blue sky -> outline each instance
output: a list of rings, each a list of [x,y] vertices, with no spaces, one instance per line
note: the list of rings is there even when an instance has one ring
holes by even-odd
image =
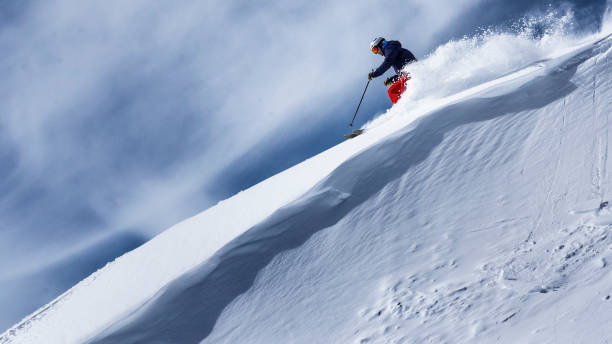
[[[507,24],[522,15],[546,10],[551,2],[539,1],[432,0],[372,2],[368,1],[306,2],[267,1],[180,1],[157,3],[146,1],[57,0],[53,1],[0,1],[0,133],[0,305],[0,328],[4,329],[49,300],[115,256],[137,246],[169,226],[208,207],[225,198],[342,141],[366,81],[367,72],[382,61],[368,51],[369,40],[378,35],[399,40],[420,59],[441,43],[473,32],[480,26]],[[606,1],[552,2],[553,9],[574,6],[580,30],[595,30]],[[356,123],[361,124],[390,106],[381,78],[369,88]]]

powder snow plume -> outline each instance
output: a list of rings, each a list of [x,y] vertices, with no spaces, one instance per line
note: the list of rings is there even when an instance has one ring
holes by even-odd
[[[612,36],[608,34],[609,13],[600,33],[578,34],[572,30],[573,17],[570,12],[525,18],[505,31],[492,29],[443,45],[409,69],[414,74],[407,95],[384,115],[370,123],[372,130],[339,144],[272,177],[172,227],[136,249],[115,260],[0,335],[2,344],[75,343],[443,343],[600,343],[612,341],[610,304],[612,297],[612,206],[610,116],[612,108]]]
[[[422,112],[423,108],[460,92],[511,73],[542,61],[557,57],[595,35],[604,36],[612,31],[612,19],[610,6],[608,6],[600,32],[588,34],[575,34],[575,23],[573,11],[569,10],[563,12],[551,11],[544,15],[524,17],[505,28],[482,28],[474,36],[466,36],[458,40],[452,40],[440,46],[418,62],[409,65],[404,69],[411,74],[412,78],[408,83],[406,92],[396,106],[365,124],[365,128],[375,127],[397,116],[404,116]]]

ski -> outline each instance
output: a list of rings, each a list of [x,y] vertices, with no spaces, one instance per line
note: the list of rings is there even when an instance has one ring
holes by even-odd
[[[362,129],[354,129],[351,134],[346,134],[343,136],[347,139],[350,139],[355,137],[363,133],[365,131]]]

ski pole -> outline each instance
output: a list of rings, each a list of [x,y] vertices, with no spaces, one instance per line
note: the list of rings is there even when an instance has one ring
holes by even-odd
[[[368,86],[370,82],[370,80],[369,79],[364,90],[360,101],[358,106],[356,110],[353,118],[350,124],[349,125],[351,128],[353,125],[353,123],[355,119],[359,109],[364,97],[367,90]]]

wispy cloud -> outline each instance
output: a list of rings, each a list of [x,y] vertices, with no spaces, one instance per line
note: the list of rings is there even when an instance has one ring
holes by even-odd
[[[430,2],[393,2],[383,7],[365,2],[327,4],[323,2],[300,4],[281,2],[247,6],[223,2],[181,2],[157,4],[141,1],[95,1],[91,2],[58,1],[34,3],[20,21],[3,25],[0,40],[5,55],[0,66],[5,77],[0,84],[2,103],[2,132],[17,159],[17,165],[3,172],[17,177],[5,200],[20,196],[26,185],[38,185],[38,196],[64,200],[78,194],[79,203],[89,206],[101,219],[100,229],[125,227],[115,214],[129,213],[131,227],[143,227],[154,232],[187,213],[174,205],[191,192],[205,188],[220,171],[261,138],[290,121],[297,122],[307,116],[320,120],[321,109],[350,83],[363,78],[368,66],[378,63],[367,52],[368,39],[378,34],[400,35],[409,32],[416,49],[425,50],[423,37],[446,25],[456,12],[439,13]],[[190,213],[215,201],[200,193]],[[438,18],[423,31],[415,18],[425,19]],[[11,211],[13,223],[21,221],[29,206],[21,214]],[[404,13],[405,20],[391,21],[389,16]],[[70,214],[74,209],[62,203],[63,212]]]
[[[444,0],[391,1],[376,3],[369,1],[283,1],[249,2],[213,0],[164,2],[105,0],[80,1],[59,0],[3,3],[0,7],[0,136],[0,192],[0,281],[20,273],[26,274],[80,251],[84,245],[119,231],[138,231],[150,236],[172,224],[217,202],[218,190],[211,192],[254,145],[264,151],[291,144],[291,137],[269,137],[307,122],[324,124],[336,121],[329,111],[352,102],[369,69],[381,61],[367,51],[370,39],[379,35],[398,39],[420,57],[429,51],[440,37],[480,4],[481,0],[457,0],[450,6]],[[380,84],[375,89],[384,97]]]

